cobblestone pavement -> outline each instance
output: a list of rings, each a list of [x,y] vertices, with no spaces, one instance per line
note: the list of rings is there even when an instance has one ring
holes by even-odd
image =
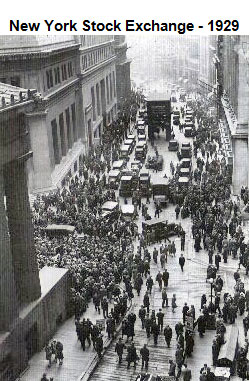
[[[203,292],[210,296],[210,286],[206,281],[206,271],[208,263],[207,253],[202,249],[198,254],[194,250],[191,234],[191,219],[179,220],[186,231],[186,244],[184,254],[186,261],[183,274],[178,263],[180,252],[180,239],[176,237],[170,238],[175,241],[177,250],[176,257],[168,257],[167,267],[170,274],[168,292],[169,299],[175,292],[178,306],[173,314],[171,307],[164,308],[164,324],[169,323],[173,329],[177,321],[182,321],[182,308],[185,302],[195,306],[197,316],[199,315],[200,299]],[[60,328],[54,337],[64,343],[64,362],[62,368],[55,364],[48,369],[44,351],[37,354],[30,360],[30,367],[21,378],[22,381],[34,381],[39,380],[43,372],[46,372],[48,377],[54,377],[54,381],[69,381],[78,380],[79,376],[89,365],[96,354],[92,347],[88,348],[83,352],[75,333],[74,319],[70,318]],[[166,375],[168,370],[168,359],[174,358],[176,343],[174,332],[171,347],[167,349],[162,333],[156,348],[153,343],[153,338],[147,339],[145,332],[141,328],[138,316],[135,326],[135,344],[138,350],[147,342],[150,352],[149,372]],[[90,380],[115,380],[120,381],[133,380],[135,374],[140,371],[140,361],[135,371],[133,367],[127,372],[125,359],[119,366],[114,350],[116,341],[114,341],[106,352],[92,376]],[[207,331],[204,337],[200,338],[196,330],[194,351],[192,357],[187,360],[188,366],[192,369],[193,379],[198,381],[200,368],[205,363],[212,364],[212,353],[211,349],[212,341],[215,335],[215,331]],[[176,152],[169,152],[167,148],[168,144],[162,132],[160,138],[156,140],[158,151],[164,158],[164,164],[163,171],[156,173],[151,172],[152,181],[165,175],[170,176],[170,161],[177,162]],[[230,258],[226,265],[222,264],[219,273],[223,276],[224,284],[223,292],[232,291],[234,284],[233,273],[237,267],[238,261]],[[154,284],[151,299],[151,308],[157,311],[161,306],[161,295],[158,284]],[[160,218],[165,218],[170,222],[176,222],[174,208],[172,204],[162,211]],[[133,299],[133,309],[137,316],[145,290],[145,281],[140,296]],[[94,321],[98,318],[91,303],[84,316]],[[175,127],[176,139],[181,143],[185,141],[193,142],[191,138],[187,138]],[[244,338],[242,324],[243,317],[238,318],[236,323],[240,330],[240,341],[243,342]],[[151,273],[154,279],[160,267],[160,262],[157,266],[151,262]],[[149,207],[149,212],[154,219],[154,207],[152,201]],[[137,221],[140,233],[142,226],[142,218],[141,213]],[[241,269],[241,276],[246,285],[248,281]],[[149,145],[148,155],[153,155],[153,148]],[[159,247],[159,244],[149,246],[151,254],[154,246]],[[237,381],[240,379],[236,376],[231,379]],[[125,203],[121,197],[120,204]]]

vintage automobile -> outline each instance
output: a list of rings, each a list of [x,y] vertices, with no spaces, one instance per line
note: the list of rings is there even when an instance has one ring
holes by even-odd
[[[119,184],[121,176],[121,174],[120,170],[111,170],[108,175],[108,182],[111,189],[116,189],[116,191],[119,187]]]
[[[189,168],[180,168],[179,172],[179,176],[182,177],[190,177],[190,173],[191,169]]]
[[[134,134],[130,134],[126,137],[128,138],[126,139],[133,140],[133,143],[135,146],[136,142],[136,138]]]
[[[185,127],[184,132],[184,136],[187,137],[192,137],[193,135],[193,128],[191,127]]]
[[[191,158],[192,156],[192,151],[191,147],[183,147],[182,145],[181,152],[181,157],[184,158]]]
[[[147,152],[147,150],[148,148],[146,140],[141,140],[143,141],[139,141],[136,145],[136,148],[143,148],[146,154]]]
[[[123,204],[121,207],[121,218],[122,216],[125,221],[131,221],[135,219],[136,217],[135,208],[133,204]]]
[[[140,148],[136,147],[135,152],[135,159],[138,160],[142,162],[144,161],[146,156],[145,152],[143,148]]]
[[[151,179],[149,172],[145,171],[141,171],[139,177],[139,186],[141,193],[142,196],[146,196],[150,191],[150,177]]]
[[[170,223],[165,219],[155,219],[143,222],[142,223],[142,230],[143,234],[151,244],[162,240],[163,239],[168,239],[170,236],[178,234],[177,227],[178,226],[174,223]]]
[[[129,153],[131,154],[133,150],[135,145],[135,141],[131,139],[125,139],[124,141],[124,145],[126,145],[130,147]]]
[[[75,227],[71,225],[65,225],[55,224],[51,224],[44,228],[44,232],[48,235],[47,236],[52,238],[54,237],[58,237],[66,235],[73,234],[75,230]]]
[[[186,147],[190,148],[189,147],[191,148],[191,143],[190,142],[189,142],[182,143],[182,147],[181,145],[182,148]]]
[[[171,140],[169,141],[168,150],[171,151],[178,151],[179,145],[179,143],[175,140]]]
[[[137,187],[139,179],[139,170],[138,172],[136,171],[129,170],[128,168],[124,168],[121,172],[121,177],[128,176],[132,176],[132,188],[135,189]]]
[[[147,135],[142,134],[138,135],[138,141],[141,142],[145,142],[146,144],[146,136]]]
[[[132,197],[133,191],[134,190],[133,185],[133,176],[131,175],[127,176],[122,176],[121,179],[120,184],[119,195],[123,197]]]
[[[148,156],[148,159],[145,165],[146,168],[149,169],[153,169],[161,171],[163,168],[163,156],[161,155],[157,156],[152,156],[154,157]]]
[[[162,178],[157,182],[152,185],[153,197],[153,198],[155,202],[159,202],[161,206],[167,206],[169,193],[169,183],[167,179]]]
[[[146,134],[146,130],[144,122],[137,125],[137,134],[140,135],[144,135]]]
[[[125,165],[125,161],[123,160],[117,160],[119,161],[114,161],[112,166],[113,168],[114,169],[121,170],[123,169]]]
[[[187,189],[189,186],[190,181],[189,177],[179,177],[178,182],[178,184],[179,188],[183,190],[183,189]]]
[[[117,202],[113,201],[107,201],[102,205],[101,218],[107,220],[111,222],[115,221],[118,218],[119,214],[119,207]]]
[[[180,162],[180,168],[191,168],[192,166],[192,164],[191,159],[187,158],[183,158]]]
[[[138,174],[142,166],[142,163],[141,162],[137,160],[138,161],[135,161],[131,162],[131,171],[136,172],[134,173]]]
[[[123,144],[120,148],[120,159],[124,159],[123,160],[127,161],[129,160],[129,156],[131,152],[132,147],[129,145],[127,145]]]

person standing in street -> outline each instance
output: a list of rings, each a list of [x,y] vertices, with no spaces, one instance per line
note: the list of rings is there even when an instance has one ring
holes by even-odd
[[[142,363],[141,370],[143,370],[145,364],[145,370],[148,370],[149,356],[149,351],[146,344],[143,344],[145,345],[141,348],[140,353],[142,359]]]
[[[145,324],[146,310],[144,306],[142,304],[141,307],[139,311],[139,317],[141,321],[142,325],[142,329],[146,328],[145,327]]]
[[[182,253],[181,256],[179,258],[179,264],[181,268],[182,273],[183,271],[183,270],[185,263],[185,258]]]
[[[176,306],[177,308],[176,301],[176,296],[177,295],[173,294],[172,301],[172,311],[174,314],[175,311]]]
[[[146,290],[146,292],[143,299],[143,304],[146,309],[147,307],[147,313],[149,313],[149,308],[150,304],[148,292]]]
[[[122,340],[122,338],[119,338],[118,342],[116,344],[115,348],[115,352],[117,353],[119,361],[119,364],[123,363],[122,362],[122,357],[125,346],[125,345]]]
[[[183,364],[184,370],[183,368],[182,373],[183,381],[190,381],[192,377],[191,371],[187,366],[187,364]]]
[[[163,331],[165,339],[168,349],[170,347],[172,336],[172,329],[168,324],[164,329],[164,333]]]
[[[221,257],[219,253],[218,252],[215,256],[215,265],[217,269],[217,272],[219,270],[219,266],[221,261]]]
[[[185,320],[188,310],[189,312],[189,307],[186,302],[185,303],[182,310],[183,318],[183,323],[185,326]]]
[[[169,271],[168,273],[167,269],[165,269],[162,275],[162,279],[164,284],[164,288],[168,287],[169,275]]]
[[[162,333],[163,330],[163,326],[164,312],[163,314],[162,309],[159,309],[159,311],[156,316],[157,316],[158,324],[159,328]]]
[[[176,363],[173,362],[173,360],[169,360],[170,367],[169,370],[168,375],[171,376],[175,377],[176,373],[175,374],[176,370]]]
[[[165,286],[162,291],[162,308],[166,307],[164,306],[168,307],[168,300],[166,288]]]

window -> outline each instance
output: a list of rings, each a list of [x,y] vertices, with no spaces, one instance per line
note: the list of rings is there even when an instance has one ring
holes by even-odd
[[[55,81],[55,85],[61,82],[60,73],[60,68],[58,67],[54,69],[54,75]]]
[[[57,128],[57,124],[56,119],[55,119],[51,121],[52,135],[53,146],[54,152],[54,156],[55,164],[59,164],[60,162],[59,148],[58,141]]]
[[[107,75],[106,78],[106,84],[107,98],[107,103],[109,103],[110,102],[109,97],[109,80]]]
[[[76,113],[75,108],[75,104],[74,102],[71,106],[72,123],[73,127],[73,136],[75,142],[77,139],[76,121]]]
[[[113,94],[112,85],[111,72],[109,75],[110,90],[110,98],[112,101],[113,97]]]
[[[96,119],[96,109],[95,100],[94,87],[91,87],[91,95],[92,101],[93,117],[94,122]]]
[[[113,71],[112,75],[113,73],[113,88],[114,98],[116,95],[116,85],[115,76],[115,72]]]
[[[64,125],[64,116],[62,112],[59,116],[59,124],[60,134],[61,142],[62,156],[66,156],[66,152],[67,152],[65,136]]]
[[[72,62],[70,62],[72,61],[68,62],[68,77],[72,77],[73,75],[73,71]]]
[[[96,85],[96,90],[97,106],[97,115],[99,116],[101,111],[100,108],[100,97],[99,88],[99,84]]]
[[[10,78],[10,84],[13,86],[20,87],[20,77],[18,76],[14,76]]]
[[[67,80],[67,71],[66,64],[63,64],[61,67],[62,81]]]
[[[50,70],[48,70],[46,71],[47,87],[49,90],[52,86],[53,88],[53,73],[51,68]]]

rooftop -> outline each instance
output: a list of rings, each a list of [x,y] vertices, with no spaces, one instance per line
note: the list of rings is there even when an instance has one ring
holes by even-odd
[[[33,94],[36,93],[36,90],[30,90],[18,87],[3,83],[0,82],[0,110],[11,107],[12,106],[16,106],[16,105],[27,101],[31,99]]]

